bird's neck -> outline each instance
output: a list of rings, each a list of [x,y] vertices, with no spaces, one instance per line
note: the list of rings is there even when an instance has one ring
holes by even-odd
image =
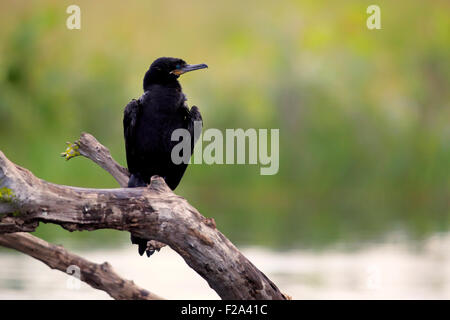
[[[152,85],[157,85],[164,86],[164,87],[177,89],[181,91],[181,86],[176,77],[171,75],[167,76],[163,76],[160,74],[156,74],[153,72],[149,72],[149,71],[145,74],[144,78],[143,85],[144,92],[149,90]]]

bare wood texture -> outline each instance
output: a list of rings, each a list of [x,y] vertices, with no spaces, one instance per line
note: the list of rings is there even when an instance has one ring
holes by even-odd
[[[51,268],[66,272],[70,266],[77,266],[80,271],[80,280],[85,282],[94,288],[104,291],[109,294],[112,298],[122,300],[161,300],[162,298],[150,292],[135,285],[133,281],[122,279],[112,268],[107,262],[100,264],[96,264],[69,252],[61,246],[54,245],[27,233],[14,233],[10,234],[4,234],[0,235],[0,245],[17,250],[33,257],[48,265]]]
[[[56,185],[37,178],[30,172],[12,163],[0,151],[0,189],[8,190],[9,196],[1,201],[0,212],[8,213],[0,219],[0,233],[24,231],[33,231],[39,222],[54,223],[68,230],[91,230],[107,228],[128,231],[141,238],[152,239],[165,243],[182,256],[188,265],[201,275],[218,294],[222,299],[285,299],[285,297],[273,283],[247,259],[239,251],[225,236],[216,229],[214,220],[205,218],[183,198],[176,195],[169,189],[162,178],[153,177],[149,188],[105,189],[90,189]]]
[[[99,143],[95,137],[87,133],[82,133],[80,139],[73,143],[67,142],[68,146],[65,152],[60,154],[68,160],[79,155],[81,155],[93,161],[113,176],[121,187],[127,187],[129,177],[129,173],[127,169],[119,165],[112,157],[108,148]]]

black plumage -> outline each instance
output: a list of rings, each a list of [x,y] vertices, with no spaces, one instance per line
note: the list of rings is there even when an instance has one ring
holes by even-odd
[[[193,106],[190,110],[186,103],[186,98],[178,81],[178,77],[182,74],[191,71],[206,68],[206,64],[189,65],[181,59],[163,57],[154,61],[144,76],[144,94],[137,100],[133,99],[125,108],[123,121],[127,163],[130,176],[128,187],[139,187],[148,185],[152,176],[157,175],[163,177],[169,187],[173,190],[177,187],[187,167],[187,163],[175,164],[171,158],[172,148],[180,142],[171,140],[173,131],[180,128],[188,130],[191,137],[191,147],[189,156],[192,154],[195,142],[194,135],[194,125],[196,121],[202,122],[202,118],[198,108]],[[138,244],[140,256],[146,251],[148,256],[152,255],[152,250],[147,250],[147,240],[131,236],[132,243]]]

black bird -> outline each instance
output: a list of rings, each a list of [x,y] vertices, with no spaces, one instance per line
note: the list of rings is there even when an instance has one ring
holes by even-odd
[[[148,185],[152,176],[157,175],[163,177],[168,186],[173,190],[177,187],[187,167],[187,163],[175,164],[171,158],[172,148],[180,142],[171,140],[172,132],[177,129],[182,128],[189,131],[191,138],[191,147],[189,157],[191,156],[197,137],[194,137],[194,124],[197,120],[202,125],[202,117],[196,105],[189,109],[186,103],[186,98],[178,81],[179,76],[187,72],[207,68],[206,64],[189,65],[183,59],[160,57],[153,62],[144,77],[143,84],[144,94],[137,100],[133,99],[125,108],[123,121],[127,163],[130,176],[128,187],[140,187]],[[147,248],[147,240],[131,236],[132,244],[138,244],[138,251],[141,256],[145,251],[149,257],[154,251]]]

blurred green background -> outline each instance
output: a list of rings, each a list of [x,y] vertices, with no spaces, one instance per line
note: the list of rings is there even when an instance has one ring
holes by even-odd
[[[198,105],[203,115],[205,128],[280,128],[280,170],[276,176],[261,176],[257,165],[190,165],[177,191],[206,216],[215,218],[219,229],[235,243],[283,248],[320,248],[336,243],[358,244],[377,241],[394,232],[415,240],[436,232],[448,231],[450,219],[450,106],[449,91],[450,69],[450,3],[446,1],[375,1],[381,8],[382,30],[368,30],[366,9],[374,1],[171,1],[119,1],[3,0],[0,4],[0,148],[8,158],[44,179],[55,183],[87,187],[115,188],[117,184],[107,173],[86,159],[79,158],[66,162],[59,156],[68,141],[75,141],[81,132],[89,132],[110,149],[116,160],[126,166],[122,127],[122,110],[130,100],[141,95],[143,75],[152,61],[161,56],[180,57],[191,63],[208,63],[208,71],[185,75],[181,80],[190,105]],[[57,226],[41,224],[36,234],[48,240],[62,242],[78,239],[81,245],[128,243],[128,234],[111,231],[80,232],[71,234]],[[81,7],[81,30],[67,30],[66,25],[66,7],[75,3]]]

